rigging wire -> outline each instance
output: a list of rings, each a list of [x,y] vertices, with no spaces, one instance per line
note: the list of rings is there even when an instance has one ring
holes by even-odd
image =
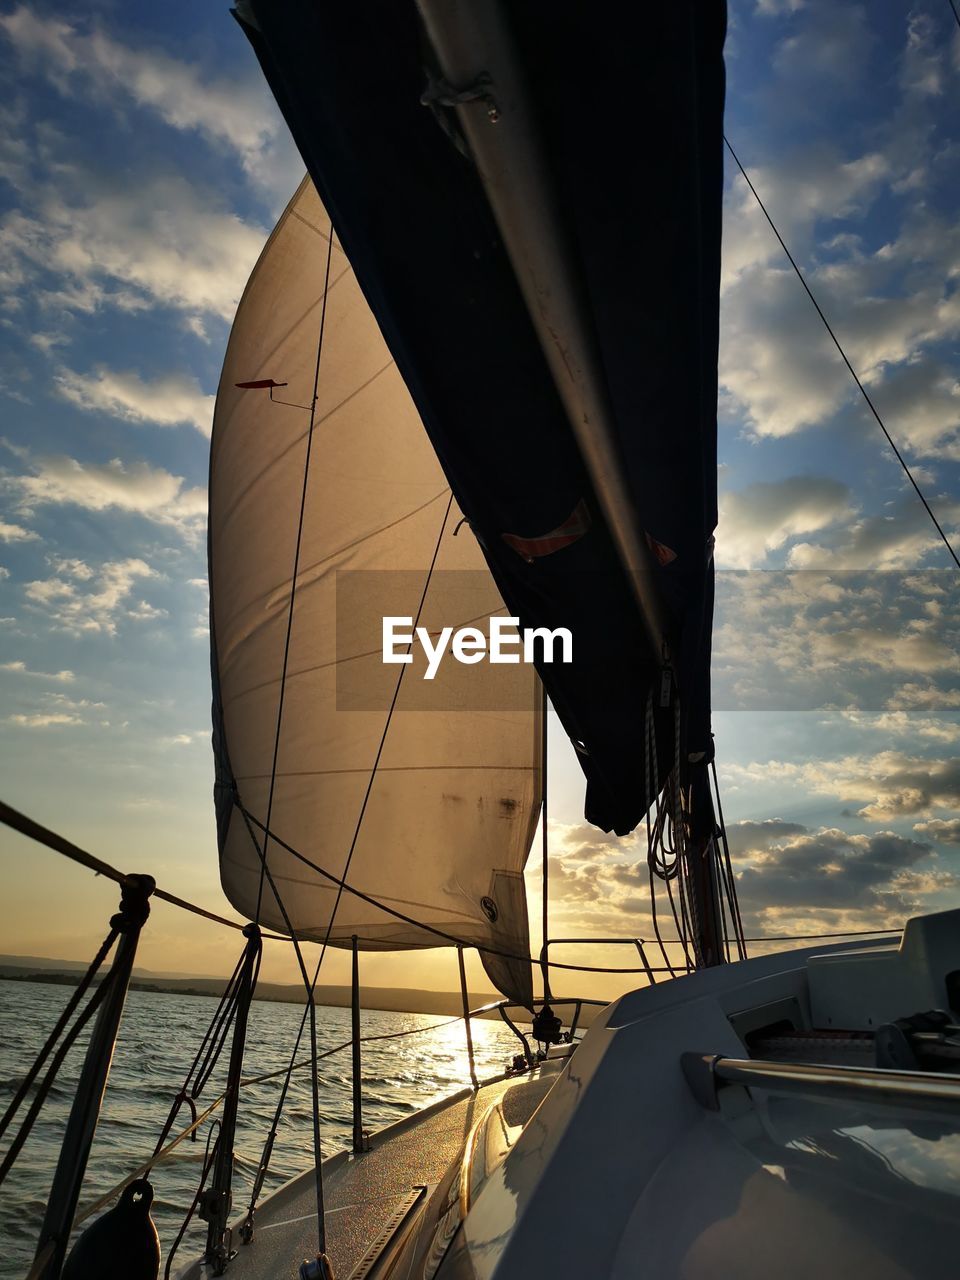
[[[0,823],[105,878],[122,885],[127,882],[128,876],[110,864],[84,850],[0,800]],[[226,918],[183,898],[157,887],[151,896],[213,922],[240,931],[246,926],[242,923]],[[263,938],[285,942],[291,941],[283,935],[263,934]]]
[[[776,237],[797,277],[820,318],[870,411],[883,432],[887,442],[930,518],[946,549],[956,566],[960,570],[960,559],[914,476],[908,464],[897,446],[864,385],[847,356],[843,347],[782,236],[728,138],[724,134],[724,142],[771,229]]]
[[[948,0],[948,2],[955,18],[958,28],[960,28],[960,10],[958,10],[955,0]]]
[[[381,912],[430,934],[454,946],[467,945],[483,953],[529,964],[530,957],[473,941],[465,940],[387,905],[320,866],[274,832],[271,837],[276,844],[319,875],[333,883],[342,886],[345,891],[375,907]],[[551,968],[582,972],[611,973],[647,973],[646,968],[616,968],[579,965],[550,961]],[[241,806],[241,810],[252,824],[263,830],[263,823]]]
[[[111,1203],[131,1183],[149,1174],[154,1166],[167,1158],[181,1143],[190,1138],[221,1104],[226,1095],[221,1093],[177,1135],[113,1187],[79,1209],[74,1221],[75,1228]],[[403,1038],[438,1030],[462,1021],[462,1017],[458,1016],[428,1026],[412,1028],[390,1033],[380,1033],[360,1038],[360,1043]],[[295,1063],[295,1070],[305,1069],[352,1046],[353,1040],[347,1040],[313,1057],[301,1059]],[[289,1068],[283,1067],[275,1070],[244,1078],[240,1082],[240,1088],[247,1088],[286,1075]]]
[[[261,859],[261,869],[268,882],[291,938],[306,994],[305,1008],[291,1062],[296,1055],[305,1025],[309,1020],[312,1054],[313,1060],[317,1058],[317,1033],[314,991],[317,977],[310,983],[300,941],[296,934],[281,895],[272,875],[265,864],[266,832],[263,853],[254,834],[247,813],[241,808],[247,830]],[[315,1070],[311,1075],[312,1122],[316,1178],[315,1185],[318,1224],[319,1250],[320,1255],[326,1254],[326,1239],[322,1167],[322,1148],[320,1126],[319,1084]],[[277,1132],[275,1127],[270,1130],[264,1150],[267,1161]],[[279,1126],[282,1101],[274,1123]],[[248,1222],[256,1206],[251,1205]],[[286,1086],[281,1096],[286,1097]]]
[[[544,999],[545,1003],[549,1003],[551,999],[548,952],[549,930],[549,847],[548,824],[548,731],[547,726],[548,702],[545,684],[541,680],[541,774],[542,804],[541,808],[542,866],[542,972]]]
[[[267,808],[267,833],[269,831],[274,799],[288,666],[301,553],[312,448],[313,443],[320,368],[326,319],[334,236],[332,222],[327,244],[327,252],[315,368],[304,464],[302,487],[288,611],[278,701],[275,736]],[[258,890],[255,922],[259,926],[269,835],[265,835]]]
[[[119,883],[123,883],[126,877],[111,865],[77,848],[61,837],[26,819],[0,800],[0,823],[32,836],[38,843],[85,865]],[[865,936],[892,936],[902,934],[902,928],[877,928],[871,929],[808,934],[778,935],[745,938],[746,942],[809,940]],[[376,906],[385,913],[431,933],[454,946],[464,944],[464,940],[384,905],[343,880],[344,890]],[[218,916],[183,898],[155,890],[154,897],[159,896],[182,909],[215,921],[231,928],[244,928],[235,922]],[[274,833],[272,837],[284,850],[332,882],[341,883],[338,877],[318,866]],[[582,972],[629,972],[594,966],[574,966],[552,961],[550,967]],[[473,947],[507,959],[528,961],[529,957],[488,947],[482,944],[468,943]],[[294,941],[286,936],[263,934],[265,938],[286,942]],[[262,830],[263,824],[241,808],[241,812]],[[666,945],[681,943],[681,939],[666,939]],[[65,853],[63,846],[82,856]],[[35,830],[25,833],[23,823]]]
[[[65,1036],[38,1088],[32,1103],[0,1166],[0,1186],[4,1182],[17,1159],[34,1125],[67,1055],[76,1041],[80,1033],[100,1007],[110,990],[114,974],[111,970],[97,987],[87,1004]]]
[[[343,874],[339,881],[335,899],[323,941],[314,978],[315,985],[327,948],[359,837],[369,800],[407,668],[405,664],[401,666],[365,791],[359,810],[354,832],[345,862]],[[411,632],[415,634],[420,621],[453,503],[453,494],[451,490],[422,590]]]
[[[44,1044],[37,1054],[31,1067],[21,1081],[0,1122],[0,1138],[4,1135],[36,1078],[101,967],[119,934],[117,928],[111,928],[104,941],[85,972]]]
[[[216,1120],[207,1135],[207,1140],[199,1182],[194,1196],[167,1257],[164,1272],[164,1280],[169,1280],[173,1261],[191,1221],[201,1202],[207,1179],[216,1159],[222,1134],[220,1127],[220,1121]],[[216,1130],[216,1137],[211,1146],[211,1140]]]
[[[338,888],[311,983],[308,978],[305,967],[301,961],[302,976],[307,992],[307,1005],[292,1050],[287,1077],[281,1090],[270,1131],[266,1138],[245,1223],[247,1227],[251,1226],[256,1204],[268,1170],[273,1147],[285,1104],[294,1062],[299,1051],[308,1013],[310,1017],[314,1057],[316,1053],[316,1037],[314,1013],[314,993],[344,890],[372,789],[406,670],[405,664],[400,670],[364,795],[345,862],[343,875],[337,882]],[[413,633],[419,624],[452,506],[453,496],[451,491],[444,513],[430,565],[425,580],[412,629]],[[252,817],[237,799],[237,804],[261,862],[261,873],[265,871],[265,859],[251,825]],[[270,876],[271,887],[292,936],[293,929],[282,903],[278,889]],[[321,1238],[320,1253],[325,1252],[324,1242]],[[318,1121],[315,1137],[319,1142]],[[265,831],[264,850],[268,838]],[[316,1090],[316,1075],[313,1083]]]

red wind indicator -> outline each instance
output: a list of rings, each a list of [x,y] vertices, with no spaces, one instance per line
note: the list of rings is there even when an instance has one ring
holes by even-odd
[[[259,380],[245,381],[235,383],[235,386],[240,389],[263,389],[288,386],[287,382],[278,382],[272,379],[263,379]]]

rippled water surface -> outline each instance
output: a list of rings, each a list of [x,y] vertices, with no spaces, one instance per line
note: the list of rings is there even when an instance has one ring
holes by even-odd
[[[206,997],[130,992],[104,1106],[81,1198],[81,1207],[102,1194],[148,1157],[217,1003]],[[363,1046],[364,1125],[374,1131],[463,1086],[469,1080],[463,1024],[439,1026],[445,1019],[429,1015],[363,1011],[363,1036],[423,1027],[423,1034]],[[0,1277],[5,1280],[27,1275],[82,1056],[80,1043],[68,1058],[16,1166],[0,1190]],[[0,980],[0,1113],[5,1107],[70,994],[69,987]],[[194,1142],[186,1141],[154,1171],[155,1216],[165,1256],[196,1189],[209,1121]],[[286,1067],[303,1011],[296,1005],[258,1001],[252,1006],[244,1075],[251,1076]],[[243,1090],[238,1124],[234,1209],[244,1206],[283,1079],[279,1078]],[[311,1164],[309,1072],[299,1071],[293,1079],[265,1191],[272,1189]],[[349,1145],[352,1130],[350,1050],[320,1063],[320,1094],[325,1155]],[[499,1074],[520,1046],[509,1030],[499,1022],[473,1023],[479,1078]],[[350,1010],[325,1007],[317,1010],[319,1052],[350,1039]],[[204,1225],[193,1223],[178,1255],[178,1264],[202,1249]],[[200,1110],[222,1091],[227,1053],[198,1101]],[[183,1111],[177,1129],[188,1123],[190,1113]]]

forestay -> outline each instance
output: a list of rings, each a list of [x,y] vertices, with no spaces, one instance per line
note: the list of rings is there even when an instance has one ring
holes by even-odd
[[[533,667],[446,666],[436,681],[422,680],[422,664],[384,666],[379,645],[382,614],[416,616],[428,628],[484,624],[504,607],[475,539],[461,517],[422,424],[342,250],[333,247],[315,407],[311,414],[331,224],[309,180],[305,180],[279,222],[246,288],[230,338],[216,405],[211,458],[209,543],[218,833],[222,887],[240,912],[272,928],[306,937],[376,950],[443,945],[436,933],[398,918],[347,890],[331,923],[338,887],[315,868],[347,882],[380,904],[467,943],[525,957],[530,953],[522,875],[540,805],[541,696]],[[481,953],[499,989],[529,1001],[530,966]],[[284,684],[282,680],[311,419],[313,437]],[[237,383],[271,380],[284,386],[243,389]],[[269,810],[265,876],[261,882],[261,856]]]

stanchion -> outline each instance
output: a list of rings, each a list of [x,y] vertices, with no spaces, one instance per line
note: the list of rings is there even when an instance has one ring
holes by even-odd
[[[474,1050],[470,1018],[469,999],[467,989],[463,951],[463,945],[457,947],[460,977],[463,1014],[465,1028],[470,1075],[472,1086],[476,1091],[479,1087],[475,1066]]]
[[[230,1229],[228,1223],[232,1202],[232,1179],[234,1159],[234,1143],[248,1015],[259,969],[262,947],[261,932],[257,924],[248,924],[243,931],[247,941],[240,972],[236,998],[237,1002],[228,1074],[211,1184],[202,1194],[199,1211],[200,1217],[208,1223],[206,1248],[204,1260],[218,1276],[223,1274],[233,1253]]]
[[[358,962],[358,937],[353,935],[352,942],[352,1069],[353,1091],[353,1151],[360,1154],[366,1149],[362,1121],[361,1068],[359,963]]]

